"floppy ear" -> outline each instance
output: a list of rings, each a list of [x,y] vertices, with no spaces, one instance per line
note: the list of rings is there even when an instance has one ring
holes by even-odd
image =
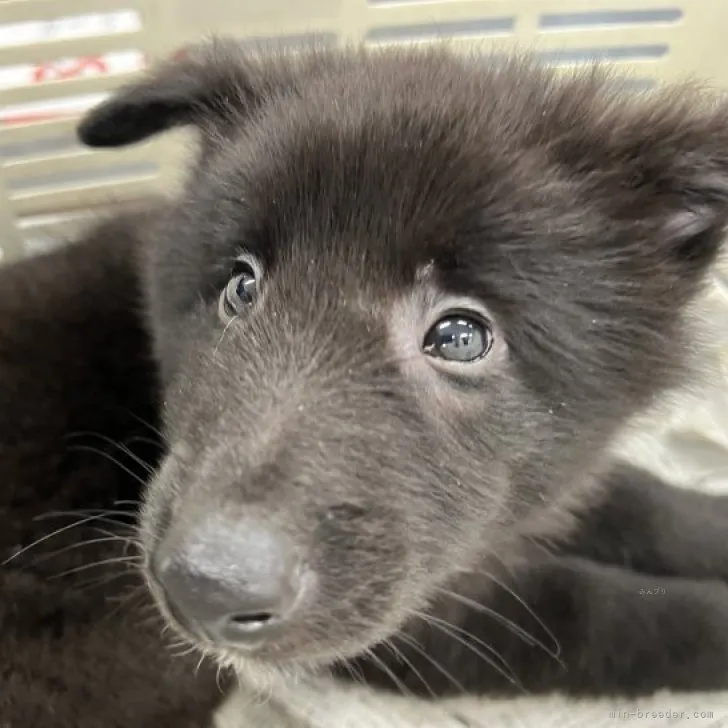
[[[77,134],[81,142],[90,147],[117,147],[140,141],[171,128],[191,124],[217,126],[242,112],[248,112],[257,102],[262,71],[261,66],[245,57],[236,41],[225,39],[217,39],[188,48],[181,56],[157,65],[140,81],[122,88],[109,98],[90,110],[77,126]]]

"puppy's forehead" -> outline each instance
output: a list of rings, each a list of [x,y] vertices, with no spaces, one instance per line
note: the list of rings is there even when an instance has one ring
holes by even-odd
[[[481,117],[454,93],[447,104],[431,92],[389,82],[358,89],[353,85],[321,83],[303,87],[298,94],[275,99],[230,144],[231,161],[226,163],[232,190],[241,196],[263,237],[278,253],[303,243],[307,251],[320,255],[366,252],[368,266],[380,262],[396,268],[404,266],[411,277],[418,268],[452,248],[458,238],[481,222],[487,202],[499,188],[505,191],[509,167],[502,155],[502,143],[484,130]]]

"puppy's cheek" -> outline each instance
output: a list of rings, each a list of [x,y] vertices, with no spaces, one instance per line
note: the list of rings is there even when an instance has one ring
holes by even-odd
[[[324,568],[318,609],[327,615],[329,639],[346,643],[353,639],[364,644],[387,637],[420,601],[420,596],[425,586],[417,576],[423,572],[416,567],[420,560],[419,554],[408,547],[405,523],[400,523],[400,534],[390,533],[386,539],[364,542],[360,535],[358,540],[350,541],[348,549],[331,549]]]
[[[145,491],[138,521],[138,526],[140,541],[148,553],[161,541],[173,522],[175,510],[175,504],[179,502],[179,484],[182,478],[183,461],[179,456],[183,452],[181,446],[174,446],[163,462],[157,474],[150,480]]]

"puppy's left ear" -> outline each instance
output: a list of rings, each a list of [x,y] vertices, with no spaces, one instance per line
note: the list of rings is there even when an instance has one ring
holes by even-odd
[[[644,96],[603,98],[590,95],[593,90],[587,83],[574,94],[562,96],[557,122],[573,131],[557,140],[553,148],[575,178],[583,182],[585,198],[599,202],[614,223],[637,232],[630,255],[678,276],[699,275],[719,252],[728,220],[728,99],[690,84],[677,85]]]
[[[723,242],[728,221],[728,103],[723,99],[710,100],[699,94],[687,93],[685,97],[676,98],[670,113],[661,118],[654,117],[649,110],[642,118],[646,138],[641,144],[638,140],[629,151],[635,157],[643,144],[647,147],[642,164],[634,168],[634,179],[651,191],[661,223],[661,230],[666,251],[686,269],[691,264],[699,269],[713,260]]]
[[[188,48],[183,56],[157,65],[141,80],[122,88],[105,101],[90,110],[77,126],[77,134],[81,142],[90,147],[117,147],[140,141],[171,128],[192,124],[209,131],[236,117],[249,114],[259,102],[268,78],[261,64],[246,56],[236,42],[230,39],[216,39]]]

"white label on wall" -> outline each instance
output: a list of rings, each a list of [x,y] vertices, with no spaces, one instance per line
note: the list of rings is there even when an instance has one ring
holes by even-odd
[[[30,21],[0,25],[0,47],[11,47],[46,42],[124,33],[138,32],[142,26],[141,18],[138,12],[130,9],[109,13],[98,13],[63,17],[45,21]]]

